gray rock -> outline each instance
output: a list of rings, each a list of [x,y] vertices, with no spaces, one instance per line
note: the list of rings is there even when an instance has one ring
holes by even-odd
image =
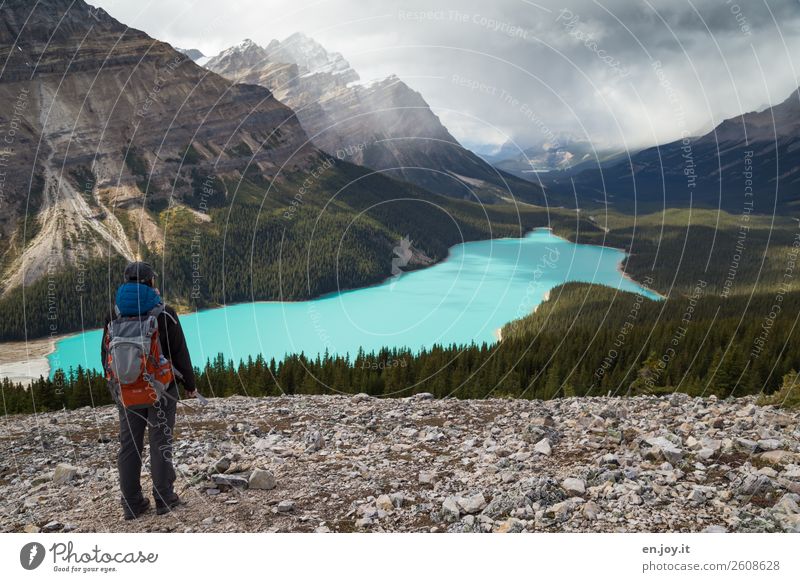
[[[276,446],[282,440],[282,436],[275,434],[271,434],[259,439],[253,445],[255,449],[260,450],[268,450]]]
[[[457,497],[456,502],[463,512],[469,514],[473,514],[481,512],[487,505],[487,503],[483,494],[481,492],[465,497]]]
[[[658,449],[667,461],[674,464],[678,462],[682,459],[684,454],[682,450],[667,438],[663,437],[652,437],[646,439],[647,444]]]
[[[221,486],[225,486],[243,489],[247,489],[249,484],[247,477],[240,474],[215,474],[211,476],[212,481],[217,485]]]
[[[552,452],[551,444],[548,438],[544,438],[535,444],[534,449],[535,452],[542,454],[546,456],[550,456]]]
[[[250,489],[269,490],[276,488],[276,480],[274,474],[268,470],[260,469],[256,468],[251,474],[249,478],[248,483]]]
[[[750,454],[755,453],[759,445],[754,441],[749,439],[743,438],[736,438],[734,441],[734,446],[735,450],[736,450]]]
[[[277,504],[276,508],[277,512],[282,513],[289,513],[295,511],[295,502],[290,500],[283,500]]]
[[[757,443],[758,448],[763,451],[771,451],[775,450],[780,449],[784,446],[784,442],[780,439],[760,439]]]
[[[442,505],[441,514],[445,522],[455,522],[459,520],[461,515],[461,509],[455,497],[450,496],[446,498]]]
[[[527,498],[520,493],[508,492],[503,492],[494,496],[483,511],[483,515],[490,517],[488,518],[496,519],[501,517],[510,515],[516,508],[523,507],[527,502]]]
[[[575,509],[575,503],[569,500],[565,500],[548,507],[544,512],[545,516],[560,521],[566,521]]]
[[[510,518],[492,530],[497,533],[519,533],[525,531],[525,524],[521,520],[514,518]]]
[[[706,504],[707,500],[705,493],[700,489],[694,486],[687,497],[687,499],[691,504],[696,506]]]
[[[65,463],[61,463],[56,466],[53,476],[53,483],[56,485],[63,485],[73,480],[77,475],[78,471],[77,467]]]
[[[224,456],[211,464],[209,468],[209,473],[216,474],[220,474],[224,473],[230,469],[232,462],[230,458],[226,456]]]
[[[789,451],[783,450],[769,450],[771,451],[764,452],[758,455],[759,459],[772,466],[782,466],[788,464],[798,462],[798,455]]]
[[[581,496],[585,494],[585,481],[581,479],[575,478],[568,478],[561,482],[562,487],[566,492],[570,496]]]
[[[556,480],[551,477],[544,476],[531,480],[525,485],[528,487],[525,491],[525,496],[531,503],[538,502],[544,505],[551,505],[563,500],[567,497],[564,490]]]
[[[382,494],[375,500],[376,507],[385,511],[392,511],[395,507],[392,500],[389,495]]]
[[[418,477],[419,483],[424,484],[431,484],[435,481],[436,477],[435,472],[431,471],[420,471]]]
[[[697,452],[697,456],[704,460],[708,460],[717,455],[717,454],[714,450],[710,448],[704,447]]]
[[[307,432],[304,438],[305,448],[305,452],[314,452],[318,451],[322,449],[324,445],[324,439],[321,431],[317,430],[312,430]]]
[[[800,495],[793,493],[787,493],[773,506],[773,510],[790,515],[796,514],[800,514],[800,505],[797,503],[800,502]]]
[[[747,474],[737,489],[737,494],[742,495],[750,496],[757,495],[765,495],[771,493],[775,488],[774,484],[768,476],[761,474]]]

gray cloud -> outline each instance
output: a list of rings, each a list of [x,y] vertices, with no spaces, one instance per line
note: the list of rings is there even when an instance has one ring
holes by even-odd
[[[213,54],[248,37],[262,44],[300,30],[314,37],[331,50],[340,51],[365,80],[395,73],[419,90],[457,138],[468,144],[502,143],[508,137],[523,146],[539,143],[563,132],[594,141],[599,147],[638,146],[675,139],[684,131],[707,129],[725,118],[781,101],[797,87],[800,64],[792,57],[800,48],[800,3],[796,0],[731,1],[725,0],[579,0],[557,1],[496,0],[490,3],[476,0],[417,0],[370,2],[355,0],[241,0],[222,5],[214,0],[178,2],[95,0],[113,16],[172,44]]]

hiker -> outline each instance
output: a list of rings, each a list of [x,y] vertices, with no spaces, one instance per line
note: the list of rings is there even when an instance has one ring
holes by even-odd
[[[120,427],[120,444],[118,467],[124,519],[128,520],[137,518],[150,508],[150,501],[142,493],[140,481],[145,428],[149,434],[151,473],[157,514],[163,515],[181,503],[173,488],[175,473],[172,460],[173,432],[178,394],[177,379],[183,383],[186,397],[194,398],[196,394],[195,376],[182,329],[175,310],[164,304],[155,285],[156,274],[153,268],[145,262],[131,262],[124,271],[125,282],[118,288],[112,315],[106,320],[101,349],[101,355],[110,389],[119,409]]]

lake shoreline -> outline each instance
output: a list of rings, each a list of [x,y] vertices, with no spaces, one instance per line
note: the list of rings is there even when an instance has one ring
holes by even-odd
[[[7,377],[13,381],[28,384],[41,376],[48,377],[51,373],[50,357],[56,350],[57,343],[74,336],[98,330],[103,328],[92,328],[52,338],[42,338],[20,342],[14,342],[2,344],[6,349],[6,357],[0,360],[0,378]],[[538,231],[547,232],[552,236],[573,245],[606,248],[622,253],[624,257],[616,266],[617,272],[631,283],[663,298],[664,296],[640,283],[624,271],[623,263],[629,254],[623,249],[606,245],[599,245],[584,243],[576,243],[555,233],[552,227],[542,226],[528,230],[522,237],[502,237],[477,241],[465,241],[450,247],[445,258],[409,272],[405,275],[425,272],[427,268],[444,263],[452,259],[456,249],[467,244],[518,239],[525,238]],[[298,300],[260,300],[227,304],[190,311],[181,311],[179,315],[193,315],[241,305],[310,303],[386,285],[398,277],[392,276],[379,282],[362,287],[328,292],[314,298]],[[498,343],[503,340],[502,328],[511,321],[508,321],[494,331],[494,337]],[[540,303],[533,308],[532,313],[545,301],[549,300],[551,290],[548,290]]]
[[[0,355],[0,379],[7,378],[12,382],[28,385],[40,377],[48,377],[50,373],[50,366],[48,358],[55,350],[57,338],[46,337],[20,342],[8,342],[2,344],[3,349]]]
[[[657,296],[661,299],[667,299],[667,297],[658,291],[638,281],[625,270],[623,263],[631,254],[626,249],[609,245],[603,244],[577,243],[555,233],[552,227],[537,227],[536,229],[548,230],[553,236],[574,244],[584,244],[591,246],[615,250],[623,253],[626,257],[621,262],[617,264],[617,270],[623,278],[636,285],[646,289]]]

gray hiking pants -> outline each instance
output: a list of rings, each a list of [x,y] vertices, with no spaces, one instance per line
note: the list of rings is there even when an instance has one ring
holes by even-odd
[[[172,459],[173,439],[178,393],[177,385],[173,383],[167,391],[168,396],[163,398],[154,405],[143,409],[127,409],[119,406],[120,430],[120,447],[118,459],[118,467],[123,506],[133,507],[140,503],[143,497],[140,480],[143,457],[144,436],[146,428],[149,436],[150,467],[153,484],[153,497],[157,503],[166,503],[174,496],[173,484],[176,478]]]

